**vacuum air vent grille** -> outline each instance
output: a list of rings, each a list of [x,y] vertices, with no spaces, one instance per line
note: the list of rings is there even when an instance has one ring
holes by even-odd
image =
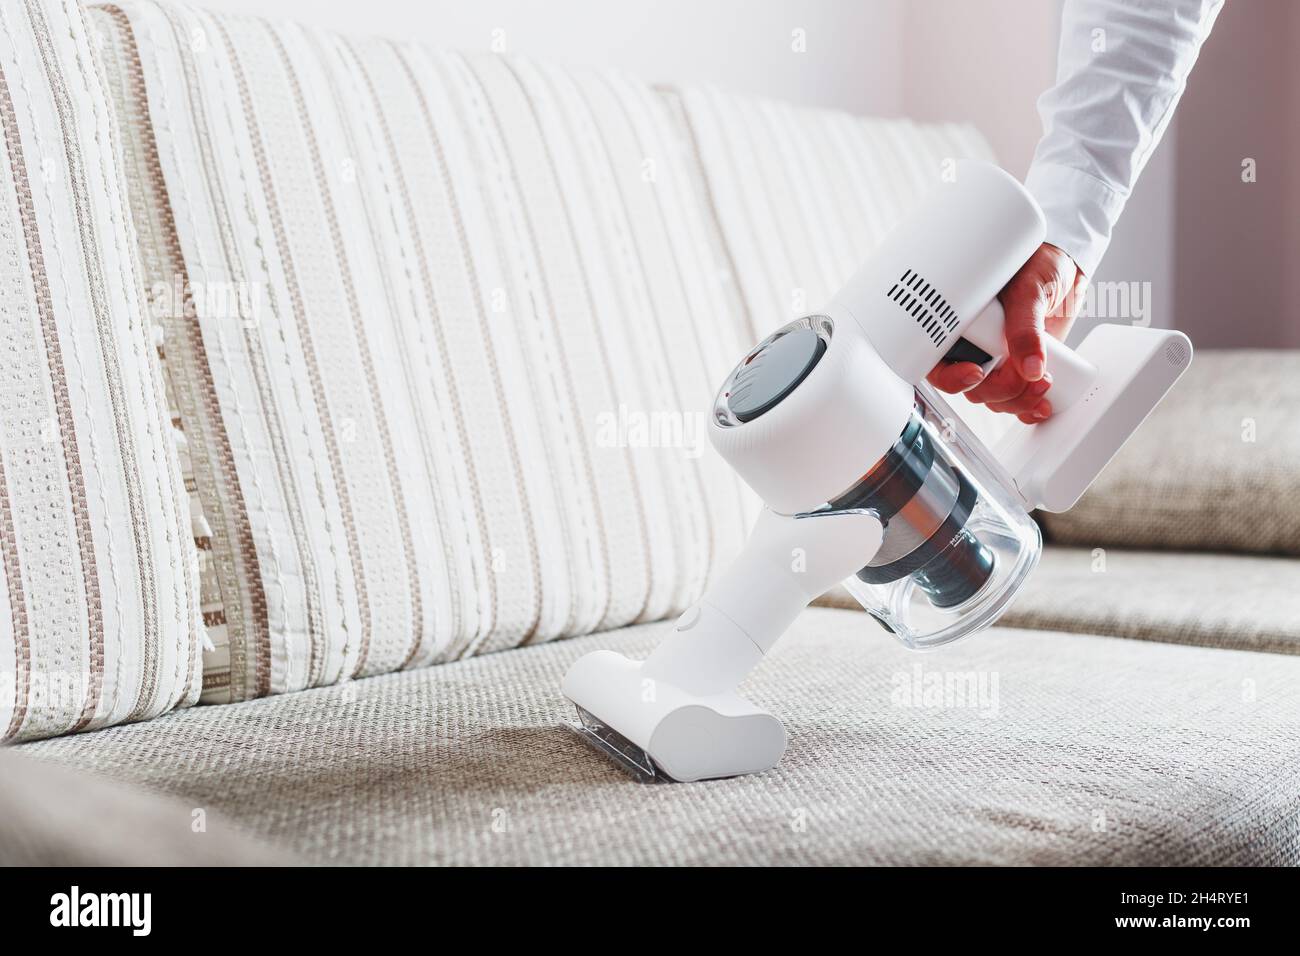
[[[941,345],[947,336],[956,329],[959,318],[955,311],[932,285],[912,269],[908,269],[886,295],[911,316],[936,345]]]
[[[1173,339],[1165,346],[1165,355],[1168,362],[1172,365],[1180,368],[1185,366],[1188,362],[1190,358],[1188,347],[1184,341],[1180,339]]]

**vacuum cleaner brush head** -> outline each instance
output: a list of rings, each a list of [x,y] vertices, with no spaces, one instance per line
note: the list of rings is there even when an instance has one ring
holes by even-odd
[[[651,662],[635,662],[610,650],[596,651],[578,660],[566,675],[561,690],[577,706],[579,723],[571,726],[580,737],[642,782],[667,779],[684,781],[733,776],[767,769],[775,765],[786,748],[786,733],[780,721],[732,692],[691,685],[690,675],[673,674],[669,659],[674,652],[674,638],[679,638],[678,653],[693,642],[679,629],[667,640],[668,651]]]
[[[645,783],[660,781],[668,779],[657,767],[647,751],[636,745],[580,706],[575,705],[578,720],[566,724],[581,740],[603,754],[638,781]]]

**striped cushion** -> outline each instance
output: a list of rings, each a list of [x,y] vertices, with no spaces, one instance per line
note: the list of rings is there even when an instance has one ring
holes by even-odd
[[[696,147],[730,266],[734,269],[753,339],[764,336],[783,323],[823,306],[924,192],[936,183],[956,158],[992,158],[988,145],[971,126],[950,124],[923,125],[907,120],[862,119],[837,111],[810,109],[708,89],[694,89],[678,93],[682,113]]]
[[[197,582],[186,499],[154,349],[153,329],[146,319],[115,147],[118,136],[81,13],[72,0],[4,0],[0,13],[0,358],[0,739],[28,739],[149,717],[195,700],[200,687]]]
[[[187,432],[209,550],[203,600],[214,650],[205,657],[204,700],[240,700],[671,615],[686,606],[744,538],[748,507],[738,482],[713,455],[702,455],[704,415],[717,383],[751,339],[719,268],[687,150],[668,104],[645,86],[616,75],[575,72],[490,55],[468,56],[142,1],[97,11],[121,111],[134,118],[127,148],[144,264],[167,332],[167,374]]]

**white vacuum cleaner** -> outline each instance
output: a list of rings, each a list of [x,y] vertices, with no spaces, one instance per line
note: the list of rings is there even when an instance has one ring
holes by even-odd
[[[1035,426],[1017,425],[990,454],[923,379],[943,359],[973,360],[990,369],[1006,357],[1002,307],[995,296],[1043,241],[1046,225],[1034,200],[1014,178],[988,163],[958,163],[954,181],[937,187],[821,312],[789,323],[757,345],[725,379],[711,412],[711,443],[766,504],[740,557],[677,622],[673,633],[642,663],[607,650],[585,655],[563,679],[562,691],[578,708],[581,735],[641,779],[699,780],[758,772],[774,767],[786,749],[786,733],[781,721],[740,696],[735,689],[806,605],[840,580],[874,617],[911,649],[930,649],[973,633],[993,623],[1038,561],[1042,541],[1029,509],[1069,509],[1187,367],[1193,354],[1189,340],[1177,331],[1113,325],[1096,326],[1076,351],[1047,338],[1053,417]]]

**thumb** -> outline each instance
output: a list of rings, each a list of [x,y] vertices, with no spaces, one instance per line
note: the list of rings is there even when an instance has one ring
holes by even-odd
[[[1045,354],[1043,341],[1045,322],[1049,304],[1045,289],[1031,280],[1013,281],[1001,295],[1005,315],[1004,329],[1010,360],[1023,379],[1032,382],[1042,379],[1045,367]]]

